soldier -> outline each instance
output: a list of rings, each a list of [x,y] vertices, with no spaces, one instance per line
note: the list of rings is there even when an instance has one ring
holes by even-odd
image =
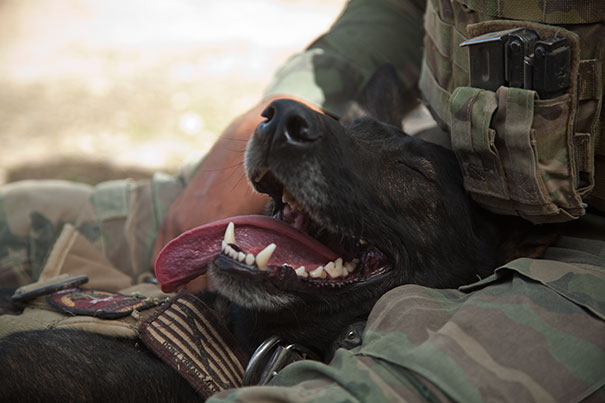
[[[93,188],[67,186],[61,183],[45,184],[43,201],[39,190],[25,184],[7,185],[0,196],[0,220],[6,223],[0,234],[0,285],[18,285],[37,279],[40,273],[63,272],[86,261],[89,266],[116,272],[103,288],[120,289],[144,279],[150,269],[152,258],[167,241],[189,228],[223,217],[259,212],[267,200],[236,184],[240,176],[231,169],[242,157],[230,151],[234,139],[247,139],[261,119],[260,112],[275,97],[290,96],[338,117],[377,67],[386,61],[395,65],[412,101],[421,95],[442,129],[440,142],[450,143],[460,161],[466,189],[480,205],[495,212],[520,215],[535,223],[571,221],[563,238],[546,252],[544,260],[518,259],[498,269],[494,276],[456,290],[436,290],[414,285],[401,286],[386,294],[374,307],[358,346],[339,350],[330,365],[309,361],[293,363],[273,378],[272,387],[260,386],[223,392],[211,400],[339,401],[343,400],[568,401],[605,399],[605,232],[605,170],[602,143],[603,55],[605,51],[605,6],[599,0],[560,1],[432,0],[382,1],[352,0],[328,33],[317,39],[302,53],[291,58],[277,74],[261,103],[232,123],[199,166],[185,169],[179,179],[156,175],[150,183],[110,182]],[[493,48],[510,49],[510,63],[495,58]],[[69,192],[70,206],[60,204],[64,199],[57,190]],[[514,62],[517,47],[531,49]],[[475,53],[486,61],[477,65],[469,55]],[[207,287],[203,278],[191,287],[198,289]],[[563,68],[547,69],[558,61]],[[481,72],[486,63],[495,69]]]

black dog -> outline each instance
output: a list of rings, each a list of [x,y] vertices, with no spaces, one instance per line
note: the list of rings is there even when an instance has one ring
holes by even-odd
[[[409,282],[437,288],[453,288],[490,275],[496,266],[518,256],[539,256],[551,238],[551,231],[527,249],[517,241],[536,229],[519,219],[503,219],[480,208],[464,193],[463,180],[454,154],[448,149],[406,135],[394,125],[402,121],[399,112],[404,100],[391,67],[382,67],[351,110],[375,116],[362,117],[346,125],[295,102],[282,99],[273,103],[262,113],[266,120],[259,125],[246,150],[246,173],[254,188],[273,197],[271,217],[238,217],[211,226],[216,235],[203,235],[210,252],[205,261],[212,261],[210,273],[221,299],[230,301],[225,320],[243,349],[250,352],[271,334],[305,346],[325,357],[331,344],[348,325],[366,319],[374,303],[390,289]],[[104,400],[109,388],[117,388],[121,400],[165,401],[195,399],[195,392],[171,369],[158,370],[163,364],[136,342],[114,339],[82,332],[41,331],[15,334],[0,343],[0,398],[25,397]],[[162,277],[166,263],[159,257],[157,270],[158,278],[169,290],[206,270],[199,262],[178,268],[181,274],[177,282]],[[65,366],[91,373],[74,384]],[[164,257],[179,250],[179,239],[167,246]],[[98,376],[111,370],[113,379],[126,379],[124,385]],[[184,239],[211,231],[203,228],[184,235]],[[151,393],[132,396],[133,386]],[[121,356],[113,360],[106,352],[115,349]],[[24,362],[44,355],[49,361]],[[171,378],[165,389],[157,388]],[[74,345],[65,353],[63,345]],[[94,360],[93,370],[86,365]]]
[[[520,219],[494,215],[475,205],[463,190],[463,180],[454,154],[446,148],[405,135],[398,127],[365,116],[344,126],[333,119],[291,100],[277,100],[262,113],[267,120],[259,125],[247,147],[246,170],[248,178],[257,191],[269,194],[273,200],[271,215],[283,225],[260,218],[258,224],[247,217],[233,219],[233,233],[225,236],[225,246],[211,271],[212,280],[221,294],[238,306],[237,320],[233,321],[233,331],[249,351],[272,333],[325,354],[326,348],[347,325],[365,319],[378,298],[395,286],[411,283],[437,288],[453,288],[489,276],[497,266],[519,256],[538,256],[554,233],[549,227],[529,249],[520,243],[528,241],[528,231],[537,235],[546,228],[533,227]],[[384,66],[364,93],[363,99],[384,99],[389,89],[397,88],[395,72]],[[402,116],[392,115],[379,118],[399,123]],[[260,264],[248,255],[263,255]],[[397,106],[396,93],[387,102]],[[244,228],[237,232],[241,222]]]

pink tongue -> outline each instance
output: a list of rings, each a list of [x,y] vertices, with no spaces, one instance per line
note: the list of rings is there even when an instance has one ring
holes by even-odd
[[[338,258],[335,253],[311,237],[278,220],[265,216],[258,216],[253,215],[235,217],[210,223],[187,231],[171,241],[164,247],[158,256],[155,266],[156,276],[164,292],[170,292],[200,275],[205,273],[207,264],[213,261],[220,253],[225,231],[229,222],[233,222],[235,226],[235,237],[237,245],[247,253],[251,253],[255,255],[271,243],[275,243],[277,247],[269,260],[269,265],[277,265],[288,264],[294,268],[304,265],[309,270]]]

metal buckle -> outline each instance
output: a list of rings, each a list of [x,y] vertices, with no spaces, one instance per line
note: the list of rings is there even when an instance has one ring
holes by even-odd
[[[307,348],[298,344],[291,344],[285,345],[280,337],[276,336],[271,336],[264,341],[256,350],[253,354],[248,364],[244,375],[243,382],[243,386],[262,385],[267,384],[278,372],[291,363],[302,360],[310,359],[317,360],[317,355]]]

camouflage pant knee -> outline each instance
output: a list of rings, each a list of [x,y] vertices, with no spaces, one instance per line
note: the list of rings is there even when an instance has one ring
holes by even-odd
[[[0,189],[0,287],[16,287],[37,280],[58,238],[67,225],[103,254],[113,266],[136,282],[139,276],[152,270],[151,255],[156,233],[164,213],[185,186],[184,178],[157,174],[150,180],[139,181],[127,180],[111,181],[92,186],[63,181],[26,181],[9,184]]]

